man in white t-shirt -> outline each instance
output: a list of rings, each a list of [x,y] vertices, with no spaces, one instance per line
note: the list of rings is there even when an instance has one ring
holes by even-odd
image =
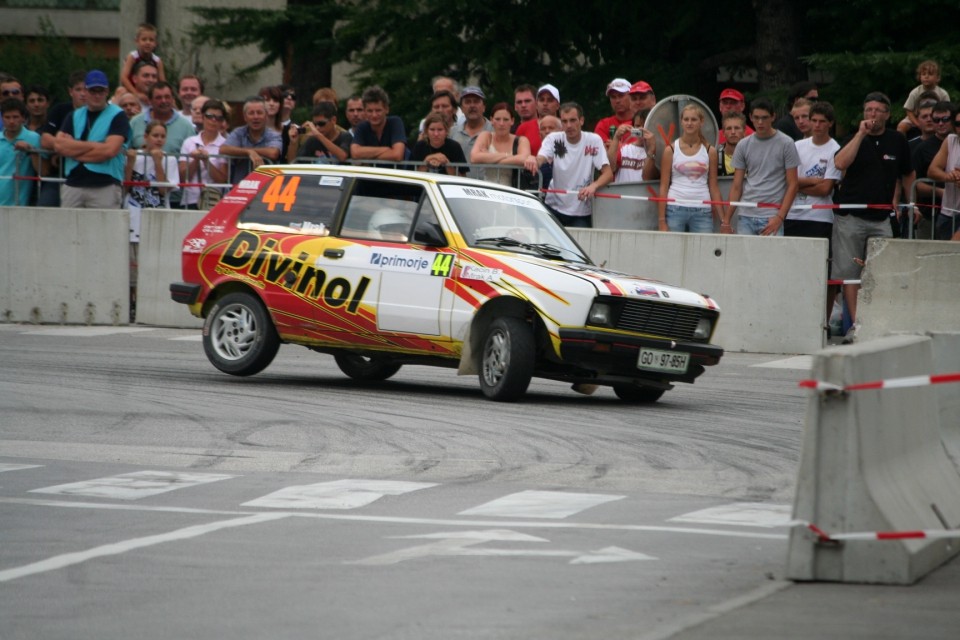
[[[537,156],[529,156],[523,166],[535,174],[543,163],[552,163],[553,175],[549,189],[561,191],[566,193],[547,193],[545,203],[565,226],[578,227],[592,227],[592,200],[596,191],[614,180],[602,138],[597,134],[583,131],[584,118],[582,107],[573,101],[560,105],[560,119],[563,131],[550,133],[543,141]],[[600,175],[593,179],[597,171]]]

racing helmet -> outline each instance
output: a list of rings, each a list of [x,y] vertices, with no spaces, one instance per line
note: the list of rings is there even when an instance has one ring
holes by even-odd
[[[378,234],[383,239],[406,241],[411,222],[411,218],[401,211],[394,208],[382,208],[374,212],[369,221],[368,225],[368,229]]]

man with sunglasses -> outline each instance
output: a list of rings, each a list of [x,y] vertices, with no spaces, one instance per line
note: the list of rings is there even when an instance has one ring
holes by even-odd
[[[348,132],[338,129],[336,104],[325,101],[318,103],[313,109],[311,120],[306,122],[299,130],[296,126],[290,128],[290,144],[286,160],[293,163],[298,158],[312,158],[313,162],[334,164],[343,163],[350,157],[350,148],[353,141],[352,135]]]
[[[15,78],[11,76],[6,76],[2,79],[0,79],[0,99],[12,98],[24,101],[25,99],[23,89],[23,85]]]
[[[103,209],[120,208],[122,200],[122,184],[126,163],[126,151],[130,143],[130,125],[125,113],[119,107],[108,102],[109,83],[105,73],[99,70],[91,70],[84,76],[87,95],[86,105],[76,109],[66,117],[54,141],[56,151],[64,160],[66,181],[61,188],[61,206],[67,208],[94,208]]]
[[[912,160],[918,180],[927,178],[930,165],[948,135],[954,132],[954,121],[957,111],[955,106],[950,102],[942,101],[933,105],[931,120],[934,133],[913,149]],[[934,205],[940,205],[943,196],[944,184],[940,182],[933,184],[925,182],[916,182],[916,199],[922,219],[918,220],[913,237],[920,239],[931,239],[933,234],[932,224]],[[903,223],[901,233],[902,237],[909,237],[907,225]],[[918,116],[922,110],[918,110]]]

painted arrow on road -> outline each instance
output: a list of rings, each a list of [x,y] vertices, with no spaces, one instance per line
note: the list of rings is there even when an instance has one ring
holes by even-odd
[[[368,566],[389,565],[409,560],[431,556],[541,557],[571,557],[569,564],[592,564],[631,561],[653,560],[657,558],[648,555],[613,546],[586,553],[579,551],[556,549],[521,549],[475,548],[480,544],[496,541],[527,542],[549,542],[549,540],[509,530],[492,530],[451,532],[404,536],[397,536],[392,539],[432,539],[437,541],[367,558],[354,563]]]

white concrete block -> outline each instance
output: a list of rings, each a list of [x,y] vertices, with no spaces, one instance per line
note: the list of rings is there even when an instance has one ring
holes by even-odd
[[[187,306],[172,301],[169,291],[169,283],[182,281],[181,261],[183,240],[190,230],[206,215],[206,211],[147,209],[142,212],[141,223],[141,244],[139,254],[138,293],[136,323],[141,324],[201,328],[204,321],[190,314]]]

